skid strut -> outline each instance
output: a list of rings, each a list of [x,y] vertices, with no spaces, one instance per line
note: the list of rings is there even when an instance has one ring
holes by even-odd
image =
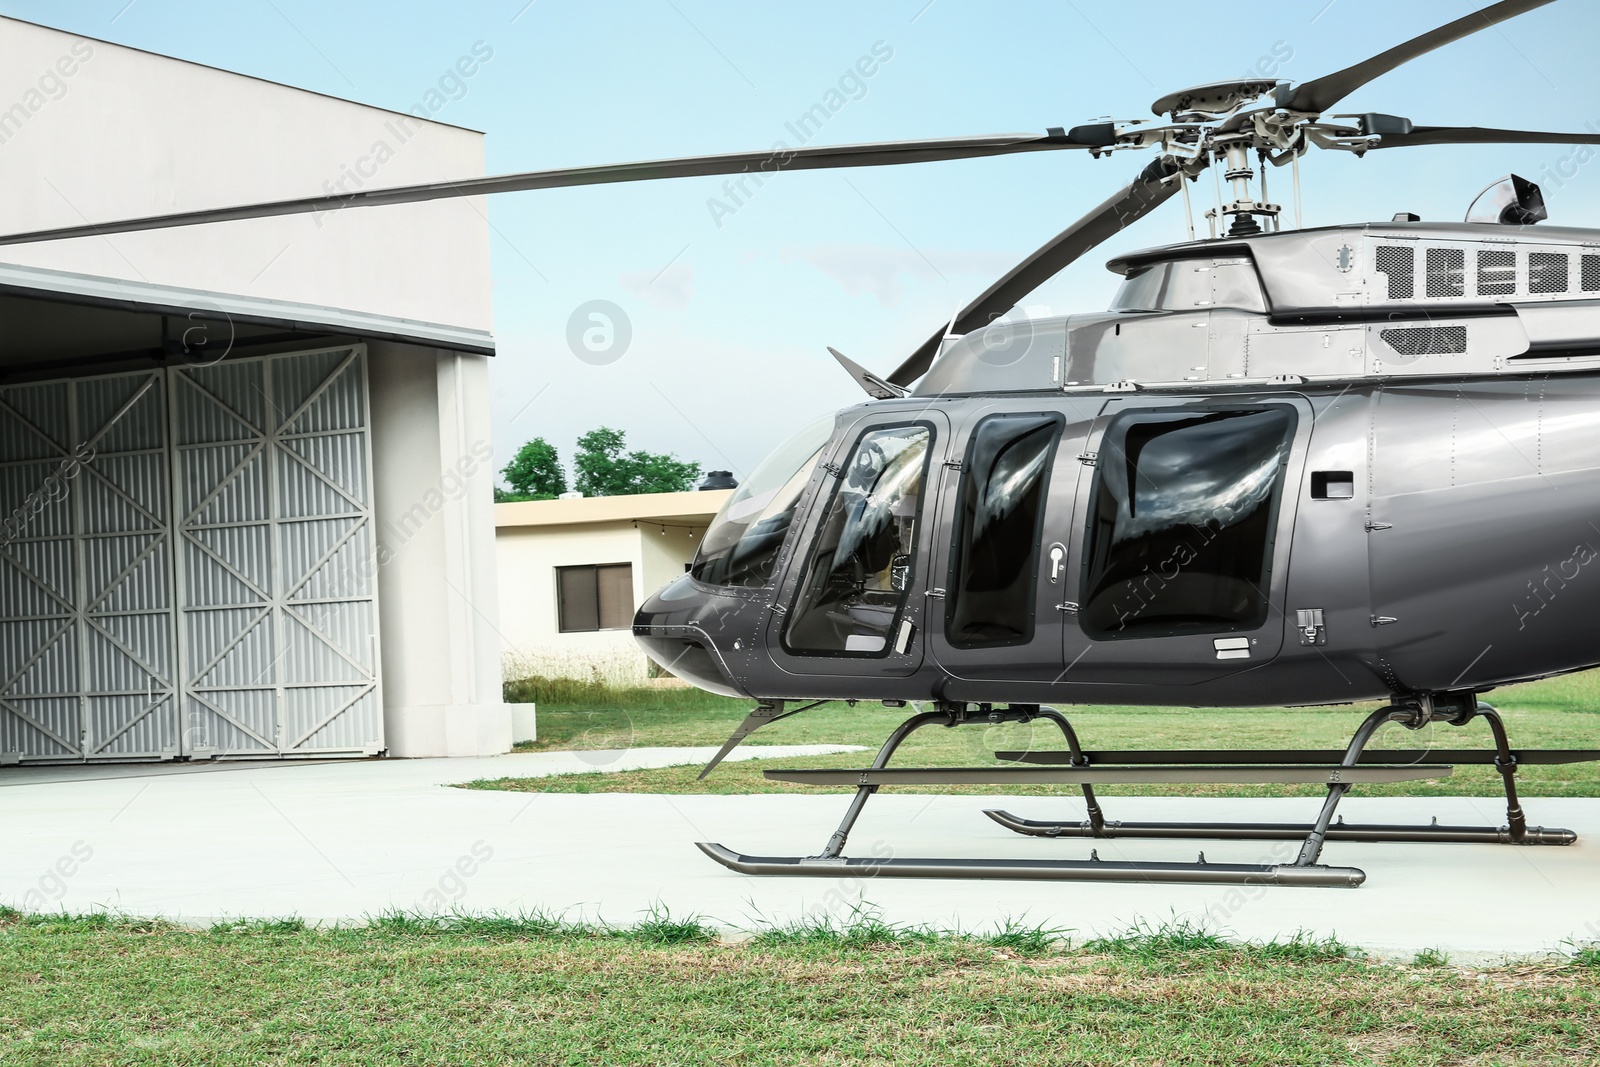
[[[811,857],[763,857],[742,855],[713,842],[697,843],[704,854],[729,868],[744,874],[837,877],[865,871],[875,877],[1022,879],[1089,881],[1130,881],[1176,883],[1359,886],[1366,876],[1358,869],[1321,866],[1315,864],[1265,865],[1206,863],[1203,852],[1194,863],[1155,863],[1100,860],[1096,852],[1087,860],[1031,860],[871,858],[843,858],[842,850],[868,799],[881,788],[880,775],[900,744],[919,728],[937,723],[949,727],[970,723],[1028,722],[1041,717],[1055,724],[1062,732],[1075,766],[1084,772],[1077,777],[1093,820],[1102,816],[1090,779],[1093,775],[1070,723],[1056,710],[1025,705],[997,711],[981,705],[978,715],[969,716],[964,705],[949,705],[910,717],[892,732],[868,770],[851,772],[860,783],[841,822],[820,853]],[[1012,769],[916,772],[934,778],[970,781],[973,771],[992,778]],[[1325,782],[1326,768],[1293,768],[1301,772],[1315,770]]]
[[[704,854],[732,870],[749,875],[903,877],[1356,887],[1366,879],[1362,870],[1318,863],[1327,840],[1496,843],[1566,845],[1577,839],[1571,830],[1527,826],[1513,780],[1518,763],[1551,764],[1600,760],[1600,750],[1513,752],[1498,712],[1466,692],[1422,696],[1375,711],[1360,725],[1343,754],[1320,752],[1086,752],[1068,720],[1055,709],[1016,704],[1004,710],[948,703],[905,720],[887,739],[870,767],[858,770],[789,770],[764,772],[769,779],[858,786],[842,820],[820,853],[810,857],[748,856],[710,842],[697,843]],[[992,809],[984,813],[1005,828],[1030,836],[1064,838],[1202,838],[1232,840],[1300,840],[1302,845],[1292,864],[1259,865],[1207,862],[1203,853],[1192,863],[1103,861],[1095,850],[1084,860],[900,858],[845,858],[842,851],[868,799],[887,784],[971,784],[979,782],[1075,784],[1083,791],[1088,818],[1071,822],[1035,821]],[[1094,790],[1094,782],[1207,782],[1326,783],[1329,792],[1312,823],[1123,822],[1107,820]],[[1509,815],[1504,827],[1357,824],[1335,821],[1337,806],[1354,784],[1439,778],[1452,772],[1449,762],[1492,763],[1502,775]],[[1063,733],[1066,751],[996,753],[1001,758],[1035,767],[887,769],[888,762],[907,737],[924,726],[1029,722],[1037,717],[1053,722]],[[1476,717],[1486,720],[1494,737],[1495,750],[1418,750],[1365,752],[1366,745],[1379,728],[1394,721],[1413,729],[1435,720],[1461,726]]]
[[[1501,776],[1507,799],[1507,823],[1499,827],[1438,825],[1354,824],[1329,820],[1352,783],[1333,783],[1315,824],[1277,823],[1121,822],[1093,816],[1080,821],[1046,821],[1025,819],[996,808],[984,812],[1001,826],[1028,836],[1084,838],[1177,838],[1237,840],[1304,840],[1313,862],[1324,841],[1489,843],[1493,844],[1570,845],[1578,839],[1574,830],[1528,826],[1517,794],[1514,777],[1518,765],[1551,765],[1600,760],[1600,750],[1561,750],[1513,752],[1501,715],[1492,706],[1474,700],[1471,707],[1455,713],[1445,709],[1391,706],[1374,712],[1358,729],[1339,766],[1355,768],[1378,757],[1388,764],[1437,767],[1442,763],[1493,764]],[[1184,766],[1200,761],[1239,763],[1255,760],[1284,760],[1309,763],[1323,753],[1299,751],[1169,752],[1130,752],[1080,753],[1050,752],[997,752],[1000,759],[1036,765],[1128,764]],[[1394,721],[1414,728],[1436,719],[1463,726],[1477,717],[1488,723],[1496,746],[1493,750],[1431,749],[1364,752],[1367,743],[1381,726]]]

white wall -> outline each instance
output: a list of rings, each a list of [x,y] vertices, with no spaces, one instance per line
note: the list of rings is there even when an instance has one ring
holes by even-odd
[[[644,562],[642,575],[636,573],[636,588],[641,593],[635,603],[642,602],[643,597],[655,592],[683,574],[687,563],[691,562],[705,532],[706,522],[690,530],[681,528],[675,523],[667,526],[663,534],[661,526],[641,522],[642,557]]]
[[[386,740],[391,754],[399,756],[482,755],[510,750],[512,721],[501,692],[501,646],[492,503],[493,459],[488,440],[487,358],[374,341],[369,346],[383,668]]]
[[[636,605],[640,601],[644,567],[639,533],[630,521],[566,526],[502,527],[497,530],[496,545],[500,586],[500,627],[508,675],[540,675],[558,677],[589,677],[594,670],[611,683],[642,684],[646,677],[646,660],[627,629],[561,634],[557,613],[556,568],[565,566],[622,563],[632,564]]]
[[[4,163],[5,195],[0,198],[0,232],[15,232],[127,217],[321,194],[359,165],[373,176],[344,181],[353,190],[483,174],[480,134],[0,17],[0,160]],[[0,248],[0,261],[201,289],[295,301],[483,330],[491,327],[488,227],[481,199],[342,211],[319,219],[306,215]],[[378,165],[379,143],[388,145],[390,158]]]

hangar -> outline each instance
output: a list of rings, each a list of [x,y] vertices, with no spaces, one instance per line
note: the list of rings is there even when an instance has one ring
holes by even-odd
[[[0,763],[374,755],[477,755],[508,750],[512,723],[501,693],[487,365],[493,352],[487,218],[477,199],[11,246],[0,257],[0,719]],[[0,154],[5,161],[0,233],[318,193],[339,182],[378,186],[482,175],[482,134],[437,121],[432,104],[405,115],[10,19],[0,18]],[[456,79],[493,58],[486,46],[463,41]]]

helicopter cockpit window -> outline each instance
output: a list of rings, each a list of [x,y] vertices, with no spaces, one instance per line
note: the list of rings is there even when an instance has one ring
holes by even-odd
[[[1102,439],[1088,531],[1079,619],[1086,634],[1097,639],[1121,639],[1252,630],[1267,621],[1269,578],[1277,513],[1296,416],[1291,408],[1273,405],[1246,409],[1126,412],[1113,419]]]
[[[945,635],[952,646],[961,648],[994,647],[1025,643],[1033,638],[1036,567],[1052,453],[1064,420],[1054,415],[1004,415],[985,419],[973,432],[963,467],[946,602]]]
[[[923,488],[930,456],[931,431],[925,424],[870,430],[858,442],[818,529],[784,641],[793,651],[842,654],[885,655],[912,582]]]
[[[1222,259],[1186,259],[1157,263],[1134,270],[1125,279],[1112,303],[1112,311],[1193,311],[1221,307],[1264,313],[1267,309],[1260,281],[1252,261],[1246,257]]]
[[[707,584],[758,587],[770,584],[776,559],[795,514],[802,493],[823,447],[832,435],[835,418],[831,415],[810,423],[763,460],[723,506],[707,530],[690,571],[694,578]]]

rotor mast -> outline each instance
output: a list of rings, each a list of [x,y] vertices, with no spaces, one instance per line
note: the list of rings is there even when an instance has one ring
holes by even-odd
[[[1233,198],[1231,202],[1219,206],[1223,217],[1232,216],[1232,222],[1227,232],[1229,236],[1251,235],[1262,232],[1263,227],[1256,220],[1256,215],[1271,220],[1274,228],[1282,206],[1255,200],[1252,196],[1250,182],[1256,173],[1250,164],[1250,150],[1256,147],[1254,134],[1239,133],[1218,136],[1213,152],[1218,166],[1225,167],[1221,177],[1229,183]],[[1263,199],[1265,194],[1263,174]]]

